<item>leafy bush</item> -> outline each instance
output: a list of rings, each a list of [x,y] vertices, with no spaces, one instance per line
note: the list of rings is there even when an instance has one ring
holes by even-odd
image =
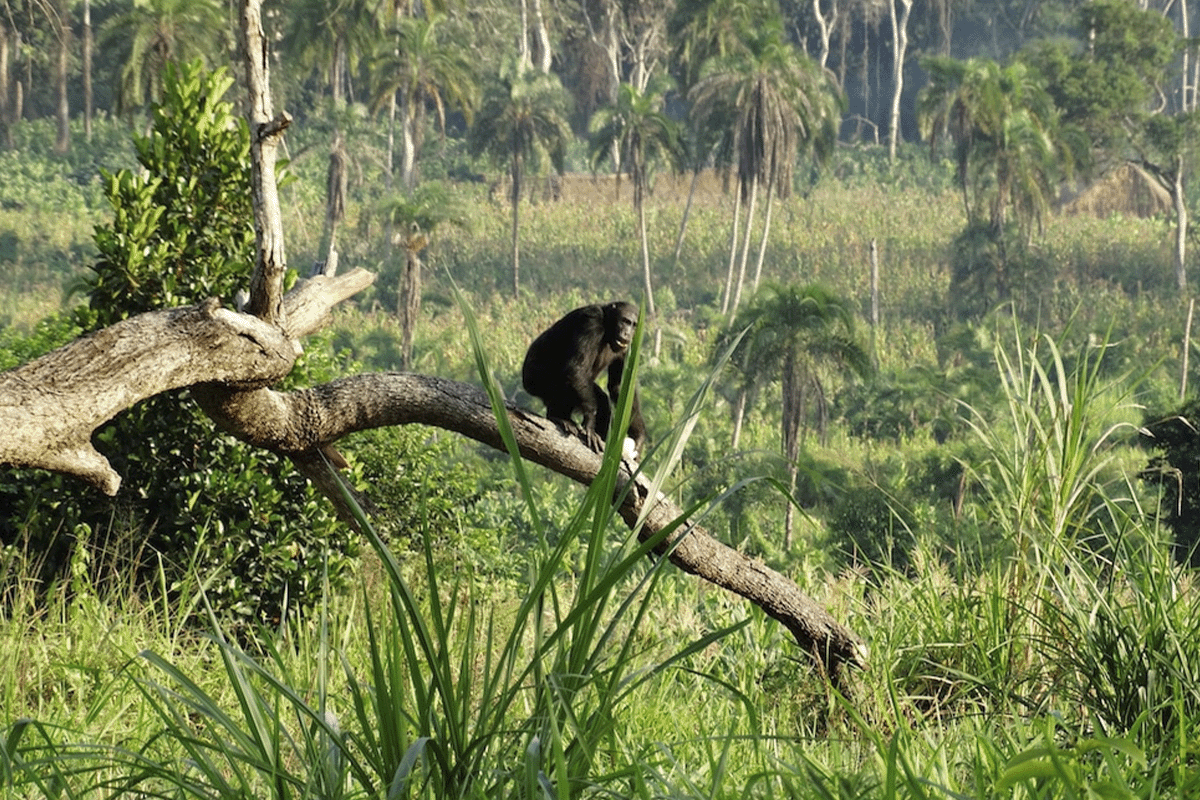
[[[91,327],[102,327],[137,313],[189,303],[212,296],[231,298],[238,286],[246,282],[253,262],[255,239],[249,169],[249,135],[245,121],[235,115],[230,104],[221,100],[233,81],[221,70],[207,75],[197,63],[167,69],[163,102],[154,108],[152,133],[134,140],[141,171],[136,174],[128,170],[104,174],[105,192],[115,214],[112,223],[96,228],[95,240],[100,256],[87,283]]]
[[[204,571],[217,570],[208,595],[217,608],[247,622],[277,620],[291,604],[305,605],[313,600],[327,566],[336,583],[355,545],[351,535],[285,460],[216,434],[209,419],[189,401],[186,390],[150,399],[125,412],[97,432],[98,444],[124,479],[122,491],[111,500],[60,476],[13,472],[0,490],[10,514],[0,527],[5,543],[24,536],[32,550],[45,553],[44,574],[53,576],[64,562],[64,541],[52,546],[56,532],[85,525],[94,531],[109,529],[145,539],[145,554],[162,553],[168,581],[180,581],[193,564]],[[215,295],[229,298],[248,274],[255,249],[247,163],[248,130],[221,98],[232,82],[220,71],[206,75],[196,64],[168,70],[162,104],[154,109],[151,134],[134,141],[143,173],[120,172],[106,177],[107,195],[115,213],[112,222],[95,230],[100,255],[88,284],[88,307],[77,310],[76,322],[90,330],[151,309],[194,302]],[[332,373],[335,360],[317,347],[297,369],[300,374]]]
[[[913,530],[915,523],[905,508],[882,487],[872,486],[851,486],[841,496],[829,515],[827,525],[833,545],[849,562],[871,566],[888,565],[900,570],[907,568],[910,562],[910,553],[915,543]]]
[[[1159,487],[1162,492],[1160,516],[1173,533],[1176,556],[1179,561],[1195,566],[1200,565],[1200,434],[1196,426],[1200,418],[1200,398],[1191,398],[1175,412],[1148,419],[1143,429],[1142,443],[1159,453],[1152,457],[1140,476],[1145,482]]]
[[[366,488],[366,496],[374,507],[372,517],[377,528],[395,549],[433,544],[457,557],[475,557],[479,564],[494,568],[500,560],[495,532],[475,533],[482,528],[470,524],[471,515],[479,494],[477,477],[456,457],[453,442],[426,428],[407,426],[364,431],[348,439],[347,450],[352,453],[359,472],[356,476]]]

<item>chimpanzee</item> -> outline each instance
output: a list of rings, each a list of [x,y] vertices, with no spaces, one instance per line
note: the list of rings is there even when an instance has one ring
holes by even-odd
[[[588,305],[571,311],[538,336],[529,347],[523,363],[522,378],[526,391],[545,402],[547,416],[569,431],[581,435],[594,449],[600,449],[609,430],[613,405],[618,401],[626,351],[633,337],[638,315],[638,307],[630,302],[614,302],[604,305]],[[633,440],[634,456],[639,456],[647,434],[635,388],[627,437]],[[608,395],[594,381],[605,368],[608,372]],[[576,424],[571,418],[576,411],[582,415],[582,424]]]

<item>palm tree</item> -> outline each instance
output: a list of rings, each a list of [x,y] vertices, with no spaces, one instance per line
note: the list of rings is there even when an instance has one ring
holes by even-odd
[[[227,32],[228,26],[223,4],[213,0],[147,0],[133,5],[130,9],[109,19],[102,28],[99,45],[103,49],[119,52],[118,61],[121,65],[117,94],[117,110],[128,113],[162,97],[163,70],[168,62],[181,63],[199,58],[207,64],[214,59],[222,63],[231,44]]]
[[[1026,245],[1040,227],[1059,177],[1072,173],[1074,159],[1066,138],[1059,134],[1057,109],[1035,73],[1021,61],[1004,68],[990,59],[959,60],[933,56],[921,62],[930,74],[930,84],[922,90],[917,104],[920,129],[933,148],[944,135],[954,140],[958,179],[968,223],[962,239],[969,257],[956,271],[956,276],[985,283],[994,281],[996,294],[1002,299],[1009,294],[1008,226],[1011,219]]]
[[[930,84],[921,91],[917,107],[921,131],[934,148],[945,134],[955,142],[957,174],[968,219],[984,216],[997,231],[1004,228],[1011,210],[1023,230],[1031,230],[1047,210],[1052,189],[1060,168],[1069,171],[1073,163],[1070,150],[1058,138],[1058,113],[1050,97],[1034,73],[1020,61],[1004,68],[990,59],[957,60],[943,57],[924,58],[922,65],[930,74]]]
[[[497,78],[487,90],[477,118],[469,133],[468,144],[473,155],[487,154],[499,164],[507,164],[511,186],[510,193],[512,232],[513,294],[519,293],[519,204],[526,174],[531,169],[537,169],[545,157],[557,172],[563,172],[566,147],[571,135],[567,119],[568,96],[556,76],[509,61],[501,70]]]
[[[412,360],[412,344],[416,320],[420,312],[422,263],[420,254],[431,241],[438,228],[448,225],[465,227],[469,220],[468,212],[442,182],[432,182],[418,186],[410,193],[387,198],[379,206],[379,211],[393,232],[392,243],[404,247],[405,262],[397,294],[397,311],[401,327],[401,369],[410,369]]]
[[[351,88],[350,79],[361,59],[370,55],[378,39],[380,20],[375,11],[375,4],[365,0],[295,0],[288,4],[285,16],[282,45],[290,65],[307,67],[321,72],[331,100],[335,108],[345,101]]]
[[[632,183],[634,208],[638,226],[641,248],[643,280],[646,309],[651,319],[655,319],[655,314],[648,240],[644,208],[644,199],[655,162],[663,157],[674,165],[682,158],[682,144],[678,125],[661,111],[664,94],[649,89],[643,94],[630,84],[621,84],[615,104],[601,109],[593,117],[589,156],[593,169],[606,159],[615,159],[618,178],[622,174],[627,175]],[[661,344],[661,328],[656,328],[654,355],[659,355]]]
[[[680,0],[668,24],[668,40],[675,43],[672,55],[673,72],[683,89],[690,89],[700,78],[703,65],[714,58],[724,58],[746,49],[747,43],[753,41],[756,32],[777,23],[780,16],[779,5],[771,0]]]
[[[399,111],[402,142],[401,153],[401,186],[411,190],[415,182],[415,159],[420,150],[426,111],[431,105],[436,115],[439,130],[445,134],[447,107],[462,109],[470,123],[477,92],[476,79],[466,50],[460,45],[445,41],[440,34],[439,16],[425,18],[403,17],[397,23],[394,47],[374,63],[375,85],[373,103],[375,111],[386,105]]]
[[[773,286],[761,293],[738,315],[726,334],[718,338],[715,352],[723,352],[736,334],[747,331],[729,358],[742,369],[742,383],[735,408],[733,448],[737,448],[742,419],[752,398],[763,385],[778,378],[781,386],[782,449],[789,473],[789,488],[794,491],[804,422],[809,415],[810,404],[817,407],[823,430],[826,413],[826,391],[822,378],[829,366],[863,378],[872,371],[870,354],[854,335],[854,312],[850,302],[817,284],[804,286]],[[792,506],[789,502],[785,518],[785,547],[790,547],[793,524]]]
[[[755,274],[756,286],[761,274],[774,198],[790,195],[794,165],[801,146],[809,147],[819,160],[832,151],[842,101],[824,72],[783,38],[781,27],[771,26],[747,49],[730,57],[711,60],[690,95],[694,103],[693,113],[707,124],[723,126],[725,134],[720,149],[730,170],[736,174],[738,191],[722,312],[736,313],[744,283],[759,187],[765,187],[767,202]],[[739,205],[744,200],[747,206],[745,228],[741,238],[741,255],[737,259]],[[736,283],[733,278],[735,264],[739,268]]]
[[[682,96],[689,97],[692,89],[701,76],[701,70],[709,60],[728,56],[746,49],[746,42],[754,40],[754,32],[767,26],[780,15],[778,5],[768,0],[680,0],[668,23],[668,40],[675,43],[671,56],[671,73],[677,79]],[[711,125],[706,125],[694,114],[690,114],[685,140],[688,151],[686,158],[692,171],[692,180],[676,240],[674,264],[678,265],[695,192],[701,172],[709,165],[721,138],[720,133]]]

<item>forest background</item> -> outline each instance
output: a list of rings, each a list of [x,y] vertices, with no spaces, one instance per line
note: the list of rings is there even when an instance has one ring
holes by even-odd
[[[709,390],[667,485],[719,538],[785,572],[871,643],[870,669],[834,687],[763,613],[643,559],[594,496],[553,475],[517,475],[508,461],[433,429],[382,429],[339,442],[383,540],[368,548],[284,462],[219,434],[183,394],[139,405],[97,435],[127,483],[111,500],[64,477],[10,469],[0,479],[3,603],[0,649],[0,786],[19,796],[155,791],[180,796],[348,794],[710,796],[1186,797],[1197,785],[1200,641],[1191,554],[1198,532],[1189,278],[1197,81],[1187,2],[546,3],[524,5],[301,3],[267,6],[276,104],[294,115],[281,179],[291,267],[367,267],[380,275],[308,348],[296,385],[370,368],[481,380],[464,307],[477,317],[485,360],[507,398],[538,408],[519,388],[519,362],[532,336],[574,305],[629,296],[651,307],[638,377],[652,442],[671,442],[699,393]],[[246,279],[252,241],[231,6],[168,2],[6,4],[0,36],[0,262],[0,364],[10,367],[128,314],[217,296],[230,306]],[[505,148],[499,133],[522,97],[538,131],[527,152]]]

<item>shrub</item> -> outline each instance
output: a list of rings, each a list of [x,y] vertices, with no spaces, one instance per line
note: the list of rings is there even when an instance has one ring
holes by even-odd
[[[827,523],[831,541],[835,547],[850,563],[865,564],[871,566],[886,565],[902,570],[908,567],[914,542],[913,527],[915,523],[910,514],[883,488],[872,486],[851,486],[841,496],[829,515]]]
[[[1195,425],[1200,419],[1200,399],[1194,398],[1184,403],[1176,412],[1148,419],[1143,429],[1142,442],[1157,452],[1138,476],[1148,483],[1159,487],[1162,492],[1160,515],[1173,534],[1176,557],[1180,562],[1200,566],[1200,433]]]

